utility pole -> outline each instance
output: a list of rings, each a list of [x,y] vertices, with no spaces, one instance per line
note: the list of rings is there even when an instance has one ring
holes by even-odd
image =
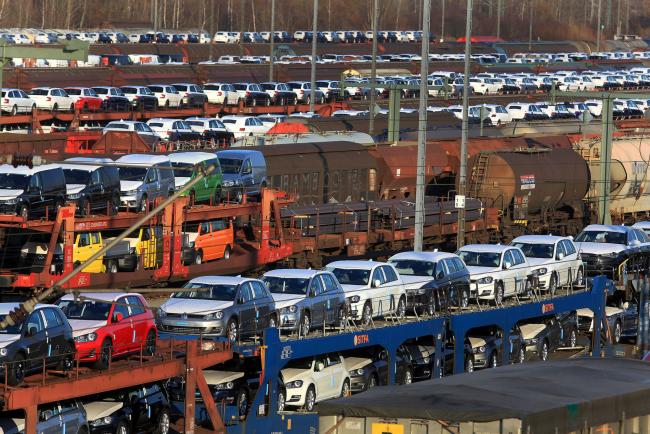
[[[440,43],[444,42],[445,30],[445,8],[446,2],[445,0],[441,0],[441,24]],[[424,33],[423,35],[423,41],[424,39]]]
[[[275,26],[275,0],[271,0],[271,9],[270,32],[270,46],[269,69],[269,81],[273,82],[274,62],[274,40],[275,34],[274,36]]]
[[[616,35],[621,35],[622,30],[621,15],[621,6],[622,0],[617,0],[617,8]]]
[[[372,11],[372,19],[371,28],[373,37],[372,42],[371,76],[370,80],[373,86],[369,88],[370,95],[369,118],[369,128],[368,132],[370,136],[374,136],[375,107],[376,103],[376,90],[374,86],[376,82],[376,67],[377,45],[378,10],[378,0],[373,0]]]
[[[310,97],[309,100],[309,109],[312,114],[315,110],[314,107],[315,101],[316,63],[317,41],[317,30],[318,8],[318,0],[313,0],[313,15],[312,38],[311,67]]]
[[[240,35],[239,44],[240,52],[240,56],[244,56],[244,44],[243,46],[244,40],[244,0],[240,0],[240,9],[239,13],[240,23]]]
[[[626,19],[625,17],[626,24],[625,29],[625,33],[628,34],[630,33],[630,0],[626,0]]]
[[[529,33],[528,48],[529,52],[532,48],[532,39],[533,19],[533,7],[534,3],[533,0],[529,0],[528,6],[529,10]]]
[[[210,0],[210,22],[208,27],[209,27],[210,36],[209,47],[209,61],[213,61],[214,36],[215,32],[214,9],[214,0]]]
[[[423,245],[425,213],[424,198],[425,194],[426,156],[427,122],[428,82],[429,51],[430,11],[430,0],[423,0],[422,29],[421,66],[419,105],[418,138],[417,161],[416,188],[415,220],[414,247],[414,251],[422,251]]]
[[[600,50],[601,27],[601,14],[602,0],[598,0],[597,11],[597,28],[596,47],[596,51],[599,52]]]
[[[466,32],[463,86],[463,112],[461,138],[459,177],[458,191],[456,196],[455,205],[458,211],[458,221],[457,248],[463,247],[465,241],[465,206],[466,184],[467,162],[467,150],[469,119],[468,120],[469,102],[469,80],[470,68],[472,21],[473,0],[467,0]]]
[[[501,34],[501,20],[502,14],[503,0],[497,0],[497,24],[496,35],[497,39],[500,38]]]
[[[153,15],[152,19],[153,23],[153,31],[156,32],[158,31],[158,0],[153,0],[153,6],[152,15]]]

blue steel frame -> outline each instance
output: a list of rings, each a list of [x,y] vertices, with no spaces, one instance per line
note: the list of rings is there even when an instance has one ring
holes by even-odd
[[[277,329],[268,329],[264,331],[263,362],[264,372],[262,382],[245,421],[227,427],[228,434],[309,433],[318,433],[318,414],[299,413],[279,414],[275,411],[277,407],[278,381],[280,372],[289,361],[321,354],[371,346],[380,345],[388,351],[390,364],[389,375],[389,384],[394,384],[396,349],[406,340],[418,337],[431,336],[435,338],[436,357],[433,378],[437,378],[442,365],[443,351],[442,345],[447,320],[455,337],[455,355],[463,355],[455,358],[454,373],[464,372],[464,337],[470,329],[493,324],[504,332],[503,341],[508,342],[509,332],[518,322],[537,317],[587,308],[594,312],[594,324],[603,324],[606,295],[612,288],[612,283],[603,276],[593,278],[593,285],[591,290],[537,302],[525,303],[519,306],[489,309],[481,311],[454,315],[416,322],[327,336],[290,341],[281,341]],[[600,341],[600,327],[594,327],[592,357],[597,357],[601,354]],[[233,349],[244,354],[252,354],[259,349],[248,346]],[[508,363],[509,352],[504,352],[504,363]]]

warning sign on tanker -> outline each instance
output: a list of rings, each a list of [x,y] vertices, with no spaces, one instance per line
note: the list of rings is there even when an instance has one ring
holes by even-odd
[[[535,189],[535,175],[522,175],[521,174],[520,179],[521,190],[530,190]]]

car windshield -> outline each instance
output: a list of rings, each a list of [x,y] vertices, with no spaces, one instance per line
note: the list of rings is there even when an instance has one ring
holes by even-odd
[[[72,169],[63,169],[66,184],[77,184],[86,185],[90,182],[91,172],[86,170]]]
[[[588,242],[601,243],[622,244],[626,244],[626,235],[624,232],[602,231],[582,231],[576,238],[576,242]]]
[[[7,189],[22,190],[26,189],[30,179],[30,176],[26,175],[6,173],[4,174],[0,174],[0,189]]]
[[[215,284],[209,284],[193,283],[191,282],[185,285],[185,288],[192,289],[197,289],[194,291],[185,291],[172,294],[172,298],[195,299],[209,300],[226,301],[234,301],[237,290],[237,285]]]
[[[425,276],[430,277],[434,276],[436,266],[435,262],[428,261],[412,260],[391,260],[390,263],[394,265],[400,275]]]
[[[147,167],[119,167],[119,175],[121,180],[134,181],[143,181],[147,173]]]
[[[13,325],[0,329],[0,334],[7,334],[16,335],[21,333],[22,323],[18,323]],[[0,315],[0,321],[4,321],[5,319],[8,315]]]
[[[370,275],[370,270],[360,269],[331,268],[327,268],[327,270],[332,272],[336,277],[341,284],[358,285],[367,285],[369,281]]]
[[[58,304],[68,319],[75,319],[101,321],[108,319],[111,306],[111,303],[99,301],[94,301],[86,300],[82,301],[62,300]]]
[[[173,168],[174,177],[191,177],[192,173],[194,169],[194,164],[188,163],[172,162],[171,164]]]
[[[300,369],[311,369],[313,361],[313,359],[300,359],[302,360],[291,361],[288,365],[287,363],[287,368]]]
[[[304,295],[306,294],[310,279],[308,278],[290,278],[265,276],[260,279],[264,282],[271,293],[280,294],[289,294]]]
[[[526,257],[541,258],[549,259],[553,257],[554,244],[539,244],[518,242],[514,242],[512,245],[521,249]]]
[[[238,174],[242,165],[243,160],[226,158],[219,157],[219,162],[222,169],[222,173],[227,174]]]
[[[82,91],[81,89],[73,88],[67,88],[66,91],[68,94],[69,95],[82,95]]]
[[[47,96],[49,92],[47,89],[32,89],[29,94],[32,95],[36,95]]]
[[[500,263],[500,259],[501,255],[497,252],[486,252],[464,251],[459,251],[458,254],[467,266],[494,267],[498,267]]]

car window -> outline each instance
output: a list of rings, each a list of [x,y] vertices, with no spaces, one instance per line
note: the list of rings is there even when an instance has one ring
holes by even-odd
[[[382,267],[377,267],[373,272],[371,281],[374,285],[374,282],[378,280],[381,284],[387,283],[384,275],[381,270]]]
[[[239,298],[243,301],[241,302],[246,303],[252,301],[253,297],[253,295],[252,290],[250,286],[250,282],[247,282],[240,286]]]
[[[650,241],[647,234],[641,230],[637,229],[633,229],[636,235],[638,240],[642,243],[645,243]]]
[[[328,354],[326,358],[326,367],[329,367],[337,365],[341,363],[341,358],[339,354]]]
[[[90,245],[90,234],[88,233],[80,233],[82,234],[79,234],[78,244],[77,242],[78,247],[85,247]]]
[[[32,335],[44,331],[44,324],[42,316],[39,309],[39,311],[34,311],[30,316],[27,322],[26,330],[31,331]]]
[[[145,309],[140,299],[136,296],[128,296],[127,299],[132,315],[138,315],[144,313],[145,313]]]
[[[267,297],[267,293],[265,289],[263,284],[261,282],[253,281],[249,282],[252,288],[254,297],[256,299],[262,299],[266,297]]]
[[[60,318],[57,314],[54,309],[51,308],[47,308],[42,310],[43,314],[44,314],[45,320],[47,327],[54,327],[59,326],[63,324]]]
[[[319,277],[320,276],[315,276],[312,280],[310,286],[310,293],[315,296],[322,294],[325,290],[325,287],[322,281]]]
[[[460,259],[461,258],[452,258],[452,260],[456,267],[457,271],[462,271],[466,268],[464,264]]]
[[[220,220],[215,220],[211,222],[212,231],[217,231],[226,229],[227,227],[226,221],[222,219],[218,219]]]
[[[320,274],[321,277],[325,286],[325,291],[332,291],[336,290],[337,286],[335,279],[332,276],[328,274]]]
[[[564,242],[561,242],[557,244],[556,257],[558,257],[560,253],[566,256],[567,254],[564,244]]]
[[[94,244],[99,244],[100,242],[100,238],[99,233],[95,232],[94,232],[90,234],[91,243]]]
[[[30,189],[31,188],[40,189],[41,185],[40,179],[36,174],[32,176],[31,176],[29,184]]]
[[[521,251],[514,249],[516,250],[512,250],[513,256],[517,265],[526,263],[525,258]]]
[[[576,250],[574,245],[571,241],[565,240],[563,242],[567,255],[572,255],[576,253]]]
[[[450,274],[457,272],[456,265],[450,258],[447,258],[443,261],[449,271]]]
[[[203,222],[200,226],[200,232],[203,234],[210,233],[210,224],[207,222]]]
[[[503,265],[508,264],[511,266],[515,264],[514,259],[512,256],[510,249],[509,251],[506,251],[503,257]]]
[[[121,313],[124,319],[130,316],[130,312],[128,306],[127,307],[128,301],[126,297],[122,297],[118,299],[114,305],[113,314],[112,313],[112,318],[116,318],[115,317],[117,313]]]
[[[242,174],[251,174],[252,172],[252,165],[250,160],[248,158],[243,164]]]
[[[382,266],[382,268],[386,278],[386,282],[393,282],[398,280],[398,278],[397,274],[392,267],[388,266]]]

